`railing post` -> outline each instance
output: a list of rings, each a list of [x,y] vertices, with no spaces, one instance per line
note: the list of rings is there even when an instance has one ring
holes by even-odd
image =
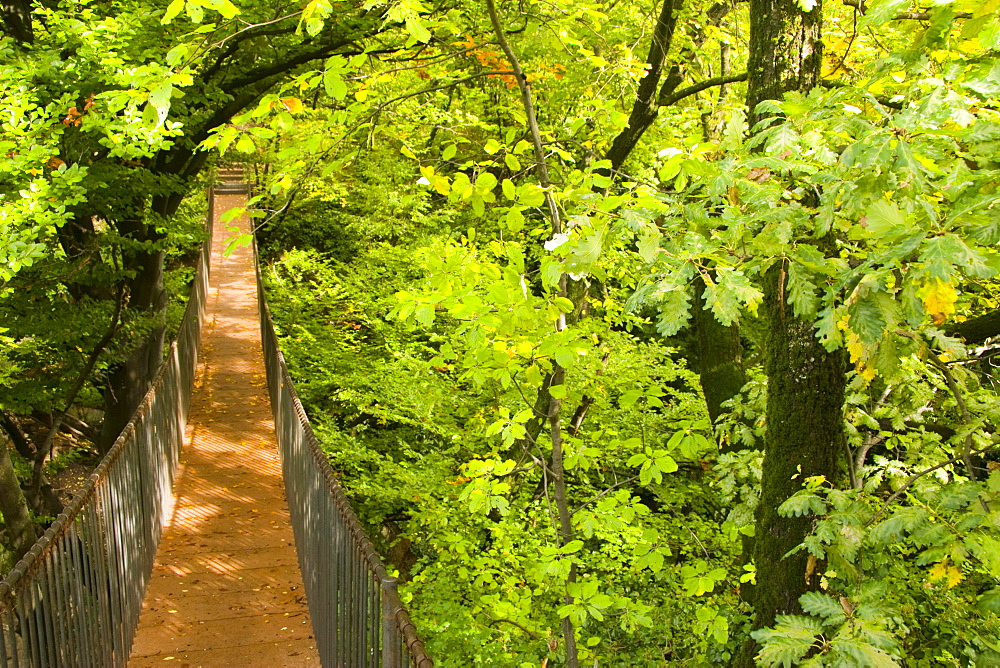
[[[394,577],[383,577],[381,581],[382,590],[382,668],[399,668],[402,664],[400,635],[396,625],[394,603],[398,596],[389,596],[388,593],[396,594],[398,579]]]

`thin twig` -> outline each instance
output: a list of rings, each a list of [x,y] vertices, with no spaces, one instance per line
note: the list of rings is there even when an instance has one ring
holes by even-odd
[[[537,640],[538,636],[534,633],[526,628],[522,625],[515,621],[507,618],[499,618],[491,620],[487,625],[491,627],[499,623],[508,623],[517,627],[530,636],[532,639]]]
[[[574,510],[570,513],[574,515],[578,512],[606,495],[615,489],[638,479],[639,475],[637,475],[621,481],[604,490],[586,501]]]
[[[927,353],[932,363],[942,374],[959,408],[965,425],[971,425],[973,419],[956,381],[948,368],[934,352],[928,348]],[[978,477],[975,472],[970,454],[973,444],[973,437],[971,430],[966,436],[965,443],[961,457],[967,469],[970,479],[974,482],[978,482]]]
[[[922,470],[908,478],[904,484],[894,493],[890,496],[879,510],[865,525],[869,526],[879,519],[882,515],[892,504],[897,499],[911,486],[920,478],[927,474],[944,467],[961,461],[962,457],[958,456]],[[978,455],[983,454],[999,446],[1000,443],[995,442],[981,449],[973,451],[971,455]]]

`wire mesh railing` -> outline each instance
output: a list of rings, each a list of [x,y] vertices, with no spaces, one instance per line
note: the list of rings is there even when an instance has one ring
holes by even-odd
[[[0,585],[0,667],[89,666],[126,666],[162,528],[173,510],[172,483],[183,438],[197,362],[198,348],[208,282],[210,243],[206,241],[177,338],[139,408],[83,488]]]
[[[398,594],[396,578],[389,576],[338,482],[312,430],[288,372],[279,347],[262,286],[258,264],[257,273],[262,339],[271,402],[299,562],[304,581],[313,628],[322,664],[326,666],[428,668],[433,665]]]

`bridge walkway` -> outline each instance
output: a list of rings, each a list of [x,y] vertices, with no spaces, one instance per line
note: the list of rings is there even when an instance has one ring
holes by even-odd
[[[253,252],[249,245],[238,248],[228,259],[222,255],[227,234],[219,214],[245,202],[245,194],[216,194],[213,216],[216,231],[212,253],[212,269],[199,371],[175,491],[173,518],[160,543],[129,662],[131,666],[168,665],[199,666],[319,666],[285,498],[260,344]],[[245,217],[236,223],[244,233],[250,222]]]

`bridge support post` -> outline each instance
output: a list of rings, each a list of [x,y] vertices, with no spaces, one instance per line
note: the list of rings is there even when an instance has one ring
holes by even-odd
[[[396,593],[398,580],[394,577],[383,577],[381,581],[382,591],[382,668],[398,668],[402,667],[401,638],[396,624],[394,602],[398,600],[398,596],[386,596],[388,592]]]

